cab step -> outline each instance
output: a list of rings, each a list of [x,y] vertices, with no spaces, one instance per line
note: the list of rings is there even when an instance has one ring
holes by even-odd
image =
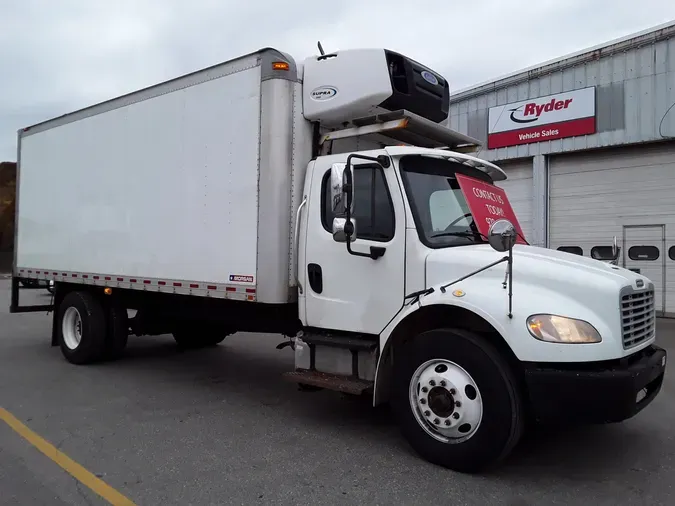
[[[313,371],[303,370],[299,371],[283,373],[282,377],[286,380],[297,384],[306,385],[342,392],[355,395],[361,395],[365,393],[372,393],[374,382],[368,381],[353,377],[337,375]]]
[[[349,337],[327,334],[304,334],[301,337],[304,342],[310,345],[323,346],[346,349],[358,351],[371,351],[377,347],[378,343],[377,339],[371,339],[360,336],[356,337]]]

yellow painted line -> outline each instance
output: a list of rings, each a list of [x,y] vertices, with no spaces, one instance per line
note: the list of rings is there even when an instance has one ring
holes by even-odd
[[[17,433],[72,476],[111,504],[123,506],[136,506],[133,502],[80,465],[30,429],[10,413],[4,409],[0,407],[0,419],[8,425]]]

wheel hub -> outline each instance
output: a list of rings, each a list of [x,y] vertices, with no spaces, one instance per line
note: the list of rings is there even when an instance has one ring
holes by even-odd
[[[443,418],[449,417],[455,409],[455,400],[452,394],[446,388],[440,387],[433,387],[428,394],[428,405],[433,414]]]
[[[456,363],[442,359],[434,359],[421,364],[411,378],[409,397],[412,410],[418,423],[431,436],[445,443],[459,443],[474,435],[481,423],[483,412],[483,403],[476,383],[469,373]]]

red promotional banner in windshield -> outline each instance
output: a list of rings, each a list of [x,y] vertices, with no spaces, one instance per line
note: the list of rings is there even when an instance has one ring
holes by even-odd
[[[500,219],[507,219],[513,224],[516,230],[519,235],[516,242],[522,244],[527,244],[523,239],[524,234],[504,190],[496,186],[465,175],[455,174],[479,232],[483,235],[487,236],[491,224]]]

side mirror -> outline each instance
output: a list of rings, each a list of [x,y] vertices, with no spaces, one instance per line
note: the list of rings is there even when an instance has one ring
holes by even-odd
[[[492,223],[489,228],[488,235],[488,241],[494,250],[501,252],[511,251],[516,242],[517,234],[514,225],[509,221],[505,219],[500,219]]]
[[[370,254],[351,250],[351,244],[356,233],[356,222],[352,218],[354,207],[354,175],[352,159],[366,160],[370,162],[375,162],[387,169],[391,164],[390,158],[386,155],[380,155],[376,157],[371,157],[355,153],[347,155],[346,163],[335,163],[331,165],[331,189],[332,209],[335,216],[333,223],[333,237],[336,242],[345,242],[347,251],[350,255],[370,258],[374,260],[381,257],[386,248],[370,246]]]
[[[346,163],[334,163],[331,167],[331,196],[332,208],[334,215],[343,216],[347,214],[347,201],[351,204],[349,211],[353,213],[353,184],[351,188],[347,185]],[[346,190],[349,189],[350,194],[349,196]]]
[[[354,218],[350,219],[351,226],[351,230],[347,230],[348,234],[345,232],[345,228],[347,228],[347,218],[335,217],[333,220],[332,229],[333,239],[337,242],[346,242],[348,236],[356,236],[356,223]]]

